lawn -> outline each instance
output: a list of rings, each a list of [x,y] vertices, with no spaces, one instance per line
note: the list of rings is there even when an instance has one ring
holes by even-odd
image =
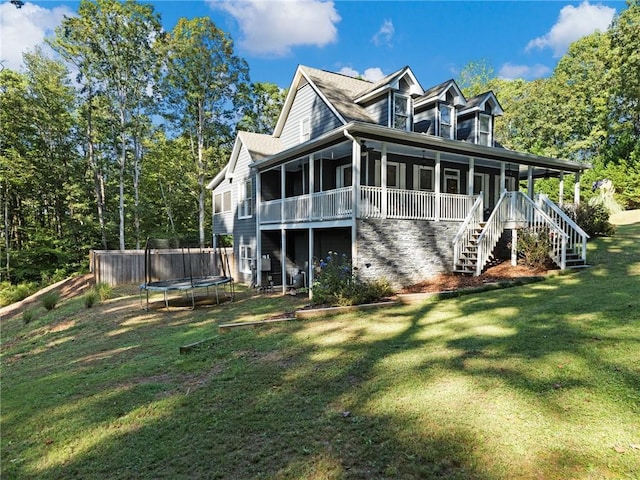
[[[267,318],[305,304],[303,299],[274,295],[254,296],[244,289],[233,303],[205,307],[142,310],[135,288],[117,288],[118,297],[86,310],[81,298],[69,299],[50,312],[39,308],[28,325],[21,316],[2,319],[1,479],[406,479],[640,479],[640,217],[623,218],[615,236],[589,242],[589,259],[593,267],[577,274],[557,275],[539,283],[452,298],[314,320],[294,321],[218,334],[218,323]],[[203,340],[202,347],[187,355],[179,355],[179,346]]]

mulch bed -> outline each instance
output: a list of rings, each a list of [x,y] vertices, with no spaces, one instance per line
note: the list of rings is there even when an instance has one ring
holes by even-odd
[[[441,274],[429,280],[413,285],[404,288],[401,293],[427,293],[459,290],[463,288],[478,287],[488,283],[493,283],[508,280],[514,280],[519,278],[537,276],[542,276],[548,273],[548,270],[541,270],[535,269],[522,265],[512,266],[509,261],[505,261],[490,267],[480,276],[461,275],[455,274]]]

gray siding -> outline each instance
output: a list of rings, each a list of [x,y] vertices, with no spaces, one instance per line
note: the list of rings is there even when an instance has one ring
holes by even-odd
[[[310,85],[306,84],[297,91],[294,101],[286,121],[280,138],[285,149],[290,148],[300,143],[300,123],[303,118],[310,117],[310,131],[312,139],[340,126],[341,122],[325,103],[316,93]]]
[[[413,128],[415,132],[426,133],[432,135],[436,135],[436,121],[437,119],[435,106],[432,106],[427,109],[414,113],[414,128]]]
[[[452,241],[460,226],[461,222],[439,222],[404,220],[360,219],[357,223],[358,259],[357,266],[363,279],[373,280],[385,277],[394,288],[412,285],[452,270],[453,254]]]
[[[366,105],[365,108],[367,112],[374,121],[378,124],[384,126],[389,126],[389,98],[388,94],[383,95],[385,96],[380,97],[372,103]]]
[[[458,118],[456,138],[462,141],[466,141],[476,143],[475,134],[475,122],[476,118],[474,114],[473,116],[461,117]]]
[[[251,283],[251,274],[241,273],[239,270],[242,260],[240,256],[240,245],[250,246],[253,258],[255,261],[256,253],[256,185],[255,176],[252,176],[249,167],[252,160],[250,155],[244,146],[243,146],[239,154],[233,176],[233,194],[232,209],[234,214],[233,243],[233,250],[236,260],[237,270],[235,278],[240,282]],[[248,218],[239,218],[238,201],[240,194],[240,189],[244,188],[244,184],[250,177],[252,181],[252,216]]]

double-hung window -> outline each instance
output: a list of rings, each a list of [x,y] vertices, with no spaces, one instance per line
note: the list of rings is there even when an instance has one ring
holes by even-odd
[[[214,214],[219,214],[226,213],[231,211],[231,191],[227,191],[219,193],[214,195]]]
[[[397,129],[406,130],[410,130],[410,110],[411,104],[409,96],[398,94],[394,94],[393,99],[393,110],[392,127]]]
[[[248,274],[252,273],[251,267],[253,259],[252,258],[252,250],[251,246],[247,245],[239,245],[239,255],[240,259],[239,266],[239,271],[243,273],[248,273]]]
[[[444,138],[453,139],[454,137],[454,123],[453,106],[445,104],[440,104],[440,136]]]
[[[478,127],[478,144],[487,146],[491,146],[491,116],[486,114],[479,114]]]
[[[238,218],[247,218],[251,217],[253,212],[252,197],[252,181],[253,180],[249,179],[239,185],[238,200]]]
[[[427,191],[434,191],[434,168],[429,166],[415,165],[414,168],[414,190]]]

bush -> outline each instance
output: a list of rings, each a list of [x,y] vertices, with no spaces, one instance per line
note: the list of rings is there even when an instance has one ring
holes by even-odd
[[[591,237],[606,236],[612,236],[615,232],[615,227],[609,222],[610,214],[603,204],[591,205],[582,203],[577,206],[565,206],[564,210],[572,219],[577,224]]]
[[[552,246],[549,229],[545,229],[535,230],[530,228],[526,228],[519,231],[517,246],[517,253],[523,259],[523,263],[527,266],[535,269],[542,270],[548,268],[551,262],[549,255]]]
[[[95,284],[94,290],[97,294],[100,300],[100,301],[104,301],[110,298],[112,294],[112,287],[109,285],[105,283],[100,283],[96,285]]]
[[[56,305],[60,299],[60,294],[55,291],[50,291],[42,296],[41,301],[44,308],[49,311],[55,309]]]
[[[100,296],[98,292],[94,289],[93,289],[84,294],[84,304],[86,309],[91,308],[100,301]]]
[[[0,307],[12,304],[21,301],[37,291],[37,284],[33,282],[23,283],[16,285],[14,285],[8,282],[2,282],[0,285]]]
[[[361,280],[358,276],[356,268],[352,267],[351,262],[345,254],[340,255],[335,252],[329,252],[328,256],[313,266],[317,271],[313,286],[312,304],[327,304],[343,306],[363,304],[378,301],[389,295],[393,292],[388,283],[383,279],[370,282]]]
[[[30,322],[34,320],[35,316],[35,313],[31,310],[26,310],[22,313],[22,317],[25,325],[30,323]]]

